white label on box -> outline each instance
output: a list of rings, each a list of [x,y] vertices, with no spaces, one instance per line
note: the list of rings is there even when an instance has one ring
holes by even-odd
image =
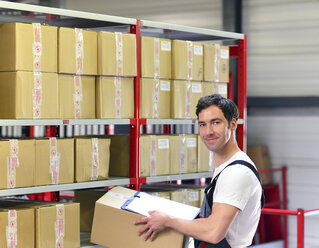
[[[202,85],[199,83],[192,83],[192,93],[202,93]]]
[[[229,50],[223,49],[220,50],[221,54],[221,58],[224,59],[229,59]]]
[[[187,147],[196,147],[197,146],[196,142],[196,138],[187,138]]]
[[[227,85],[219,85],[218,88],[218,93],[222,95],[226,95],[227,93]]]
[[[161,50],[164,51],[171,51],[171,42],[169,41],[161,41]]]
[[[194,45],[194,54],[196,55],[203,56],[203,46]]]
[[[199,199],[199,192],[189,192],[189,202],[198,201]]]
[[[169,140],[167,139],[159,139],[158,142],[158,148],[161,149],[168,149],[169,147]]]
[[[160,81],[160,90],[163,91],[170,91],[170,82],[168,81]]]

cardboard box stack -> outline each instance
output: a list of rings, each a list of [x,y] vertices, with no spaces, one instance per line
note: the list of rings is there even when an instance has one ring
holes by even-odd
[[[202,140],[200,136],[197,137],[198,141],[198,172],[213,172],[214,170],[215,165],[214,162],[213,152],[209,151],[208,149]]]
[[[55,118],[59,118],[58,107],[58,91],[57,68],[57,27],[42,25],[38,23],[31,24],[21,23],[8,23],[0,25],[0,52],[1,56],[0,61],[0,118],[30,119]]]
[[[97,118],[134,118],[134,78],[137,74],[136,43],[136,36],[133,34],[104,32],[98,32],[98,72],[96,94],[96,98]]]

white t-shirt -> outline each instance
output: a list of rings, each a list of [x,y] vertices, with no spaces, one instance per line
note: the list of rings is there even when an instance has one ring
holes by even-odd
[[[224,203],[237,207],[239,211],[227,231],[226,238],[229,244],[233,248],[243,248],[250,245],[257,228],[260,216],[261,206],[261,186],[256,176],[248,167],[238,164],[240,165],[234,165],[227,168],[221,173],[217,181],[213,197],[213,202]],[[214,173],[214,177],[220,173],[227,165],[236,160],[244,160],[254,165],[250,158],[243,152],[238,152],[230,159],[216,168]],[[193,242],[190,241],[188,247],[194,247]]]

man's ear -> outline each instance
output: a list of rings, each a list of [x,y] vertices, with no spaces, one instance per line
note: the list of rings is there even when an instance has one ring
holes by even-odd
[[[238,128],[237,127],[238,123],[236,119],[234,117],[231,121],[230,125],[233,132],[234,131]]]

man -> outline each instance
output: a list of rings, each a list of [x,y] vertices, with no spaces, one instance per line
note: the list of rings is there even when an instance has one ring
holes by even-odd
[[[260,218],[262,191],[260,180],[253,163],[247,155],[239,149],[236,141],[235,132],[237,127],[238,113],[238,109],[232,101],[215,94],[208,96],[202,97],[199,101],[196,108],[196,112],[198,119],[199,133],[203,141],[209,150],[213,152],[216,167],[213,179],[210,185],[205,190],[205,197],[200,213],[201,217],[191,221],[174,218],[157,211],[151,211],[149,217],[145,217],[136,221],[135,224],[146,224],[139,229],[138,236],[144,233],[144,239],[154,239],[158,233],[166,228],[171,228],[183,234],[195,238],[195,248],[210,247],[221,247],[242,248],[250,245],[254,235]]]

